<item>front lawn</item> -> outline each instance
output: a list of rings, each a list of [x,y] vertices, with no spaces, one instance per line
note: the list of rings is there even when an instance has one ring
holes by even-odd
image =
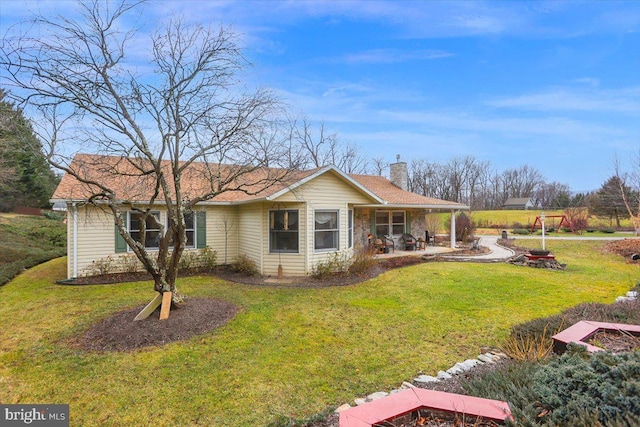
[[[534,318],[553,314],[584,301],[610,302],[636,284],[638,266],[625,263],[620,256],[599,254],[599,242],[561,242],[553,242],[553,252],[570,267],[564,272],[538,270],[504,264],[429,263],[389,271],[375,279],[354,286],[298,289],[241,285],[207,277],[180,278],[178,288],[189,296],[222,298],[239,306],[239,313],[223,328],[187,341],[125,353],[88,353],[68,346],[67,340],[87,329],[93,323],[117,311],[147,302],[153,295],[150,282],[77,287],[54,285],[53,281],[64,277],[65,259],[58,259],[31,269],[0,288],[2,328],[0,334],[0,401],[4,403],[70,403],[72,426],[111,426],[134,425],[175,426],[201,425],[230,426],[265,425],[281,416],[305,417],[372,392],[396,387],[404,380],[411,380],[419,370],[431,374],[478,354],[481,346],[496,346],[508,335],[510,326]]]

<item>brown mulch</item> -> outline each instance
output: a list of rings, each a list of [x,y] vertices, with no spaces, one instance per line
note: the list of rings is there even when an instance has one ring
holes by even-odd
[[[629,261],[636,262],[630,259],[631,255],[636,254],[640,254],[640,239],[634,238],[636,239],[627,239],[609,242],[604,246],[604,251],[607,252],[617,254],[626,258],[629,258]]]
[[[604,349],[613,353],[629,352],[631,351],[640,350],[640,337],[624,331],[599,330],[589,339],[588,343]]]
[[[118,312],[90,327],[86,332],[72,340],[70,344],[75,347],[90,351],[102,352],[111,351],[128,351],[151,346],[163,345],[175,341],[184,340],[203,333],[209,332],[225,324],[237,314],[239,308],[224,300],[209,298],[190,298],[171,310],[169,318],[165,320],[159,321],[159,309],[145,319],[138,321],[132,321],[142,309],[144,305]]]

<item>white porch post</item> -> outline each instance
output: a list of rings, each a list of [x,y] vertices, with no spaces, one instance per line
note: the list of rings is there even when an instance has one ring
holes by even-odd
[[[455,210],[451,209],[451,223],[450,228],[451,232],[450,239],[451,248],[455,248],[456,238],[455,214]]]

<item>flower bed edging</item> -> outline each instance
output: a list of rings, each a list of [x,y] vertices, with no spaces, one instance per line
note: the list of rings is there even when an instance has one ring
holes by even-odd
[[[560,354],[565,351],[568,344],[573,342],[586,347],[587,351],[591,353],[598,351],[604,351],[604,349],[590,344],[586,342],[591,336],[600,330],[623,331],[635,334],[640,334],[640,325],[623,324],[603,322],[587,321],[582,320],[576,323],[572,326],[560,332],[552,337],[554,344],[554,352]]]
[[[340,427],[370,427],[377,423],[406,414],[418,409],[431,409],[448,412],[455,414],[463,414],[476,416],[495,421],[504,421],[512,418],[509,404],[506,402],[432,390],[416,388],[410,388],[402,391],[362,405],[351,408],[341,412],[339,424]]]

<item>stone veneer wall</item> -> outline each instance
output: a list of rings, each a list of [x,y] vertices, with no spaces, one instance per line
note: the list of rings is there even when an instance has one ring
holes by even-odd
[[[371,215],[372,209],[365,208],[365,209],[359,208],[361,209],[356,208],[354,211],[354,248],[366,247],[368,245],[367,236],[370,232],[371,224]]]
[[[371,229],[371,217],[376,210],[372,208],[355,208],[354,213],[355,218],[354,223],[354,244],[356,248],[365,246],[368,244],[367,237]],[[426,226],[425,221],[426,209],[408,209],[407,211],[411,217],[411,234],[417,239],[425,237]]]

